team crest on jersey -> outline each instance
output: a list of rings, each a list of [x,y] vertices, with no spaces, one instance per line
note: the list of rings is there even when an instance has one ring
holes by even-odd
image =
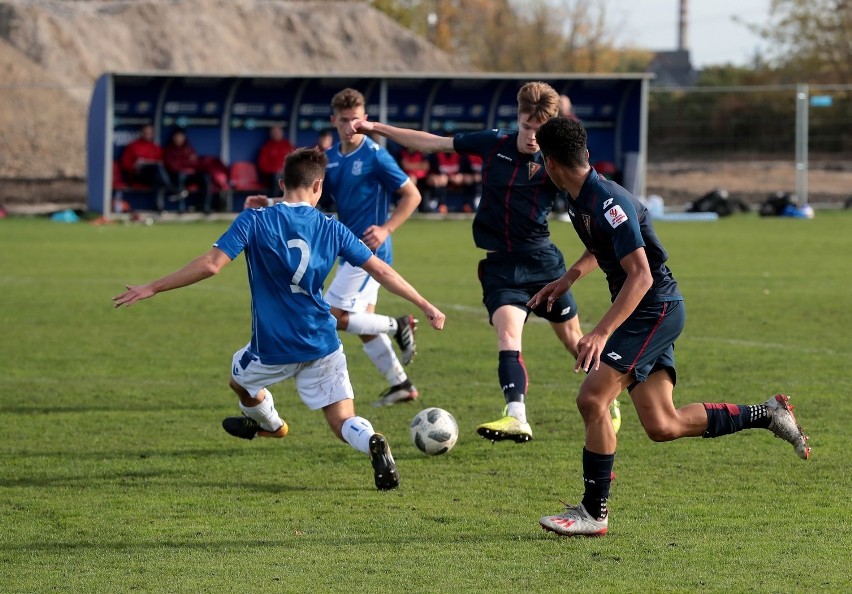
[[[532,162],[528,163],[528,171],[529,177],[528,179],[532,180],[533,178],[538,172],[541,168],[540,164]]]
[[[590,226],[590,219],[591,219],[590,215],[584,214],[582,214],[582,218],[586,229],[589,234],[591,235]]]
[[[352,175],[356,176],[360,176],[362,172],[363,166],[363,162],[359,159],[353,162],[351,171]]]
[[[616,205],[611,208],[605,212],[605,217],[612,227],[615,228],[624,222],[628,220],[628,216],[626,214],[622,209],[620,205]]]

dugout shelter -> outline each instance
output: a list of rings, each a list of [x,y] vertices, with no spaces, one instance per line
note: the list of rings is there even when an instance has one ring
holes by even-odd
[[[236,163],[253,165],[272,125],[281,125],[291,143],[297,147],[314,145],[319,131],[330,129],[331,99],[336,92],[350,86],[364,93],[370,119],[441,134],[501,127],[516,127],[516,93],[527,81],[544,81],[571,98],[575,112],[587,129],[591,160],[636,195],[644,195],[649,74],[582,75],[477,73],[444,75],[428,74],[289,76],[255,75],[191,75],[140,73],[106,73],[99,77],[94,86],[87,122],[87,210],[107,216],[116,211],[115,197],[120,193],[122,204],[136,210],[154,210],[157,202],[149,189],[122,184],[114,164],[144,124],[153,124],[156,141],[163,146],[174,127],[182,127],[199,155],[216,157],[229,167]],[[223,210],[240,211],[243,203],[229,193]]]

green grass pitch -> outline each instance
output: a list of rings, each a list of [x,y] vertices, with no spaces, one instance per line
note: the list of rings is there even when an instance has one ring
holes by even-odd
[[[343,336],[359,412],[389,437],[403,481],[397,492],[376,492],[368,459],[332,437],[320,413],[306,410],[288,382],[272,389],[292,432],[283,440],[238,441],[223,432],[220,420],[239,411],[227,385],[231,354],[250,338],[249,300],[242,257],[217,277],[121,310],[112,310],[110,298],[124,288],[170,272],[209,247],[227,227],[225,223],[96,226],[14,218],[0,221],[0,568],[0,592],[736,592],[851,591],[850,425],[852,421],[851,211],[819,212],[814,220],[761,219],[752,213],[710,223],[657,223],[685,297],[689,319],[677,345],[679,405],[697,401],[760,402],[779,391],[789,394],[813,447],[811,461],[799,460],[789,445],[762,431],[660,444],[647,440],[625,394],[608,536],[600,539],[561,539],[538,528],[538,518],[581,496],[582,423],[573,401],[581,379],[545,323],[531,319],[523,338],[530,383],[528,410],[535,438],[530,444],[488,443],[474,434],[477,424],[498,418],[503,402],[496,375],[496,340],[482,306],[469,221],[411,221],[394,236],[397,269],[448,315],[445,331],[436,333],[422,320],[418,334],[419,354],[408,371],[423,395],[418,402],[379,410],[369,406],[385,385],[352,336]],[[409,442],[408,423],[417,411],[430,405],[446,408],[459,420],[460,439],[451,454],[425,457]],[[583,326],[590,328],[610,304],[604,280],[598,271],[574,286]],[[553,221],[553,237],[571,262],[581,250],[570,224]],[[398,316],[412,308],[383,291],[378,311]]]

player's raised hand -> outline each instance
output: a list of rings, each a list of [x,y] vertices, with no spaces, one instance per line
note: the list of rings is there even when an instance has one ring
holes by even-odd
[[[532,297],[527,303],[527,307],[534,309],[542,303],[547,303],[547,312],[551,311],[552,306],[555,301],[569,290],[572,284],[572,282],[564,276],[548,284]]]
[[[244,209],[250,209],[263,208],[269,206],[269,200],[267,196],[263,195],[251,195],[247,196],[244,202]]]
[[[126,291],[112,298],[115,309],[123,305],[129,306],[138,301],[149,298],[156,294],[150,284],[136,286],[126,285]]]
[[[355,118],[347,124],[344,130],[344,134],[348,137],[358,134],[373,131],[373,123],[365,119]]]

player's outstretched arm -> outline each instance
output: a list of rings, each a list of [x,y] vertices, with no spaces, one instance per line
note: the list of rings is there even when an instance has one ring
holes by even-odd
[[[444,327],[445,315],[423,297],[400,275],[389,265],[375,256],[371,256],[361,267],[386,289],[392,293],[409,301],[421,309],[434,329],[440,330]]]
[[[250,195],[245,198],[244,204],[244,210],[251,209],[262,208],[270,206],[270,200],[267,196],[263,195]]]
[[[397,127],[382,123],[359,119],[355,119],[346,125],[345,133],[349,136],[371,132],[384,136],[410,149],[426,153],[441,152],[454,152],[453,137],[440,136],[423,131]]]
[[[400,198],[390,218],[382,225],[372,225],[366,229],[361,239],[371,250],[375,251],[386,241],[388,237],[406,222],[419,205],[422,199],[421,194],[415,183],[407,180],[397,192]]]
[[[126,291],[112,298],[113,304],[117,308],[123,305],[129,306],[136,302],[152,297],[158,293],[190,285],[215,275],[232,260],[221,250],[214,247],[206,253],[196,258],[180,269],[157,280],[141,285],[126,285]]]
[[[551,311],[552,306],[555,301],[569,290],[575,282],[583,277],[597,267],[597,262],[593,255],[586,249],[578,260],[569,268],[563,276],[545,286],[528,301],[527,306],[533,309],[537,307],[542,303],[547,303],[547,311]]]
[[[618,294],[608,310],[594,328],[580,339],[578,343],[578,354],[575,367],[575,373],[581,369],[585,371],[599,368],[600,358],[608,338],[634,311],[653,284],[653,278],[644,247],[640,247],[621,259],[620,264],[628,276]]]

